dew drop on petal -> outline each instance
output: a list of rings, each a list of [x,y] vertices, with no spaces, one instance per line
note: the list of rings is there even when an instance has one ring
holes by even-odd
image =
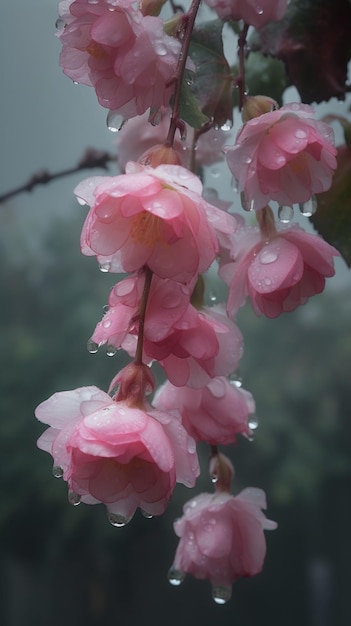
[[[293,217],[294,211],[292,206],[282,205],[280,205],[278,209],[278,216],[279,220],[283,223],[290,223]]]
[[[106,352],[107,356],[112,357],[117,353],[117,349],[116,346],[112,345],[108,345],[106,349]]]
[[[87,343],[87,349],[89,353],[93,354],[97,353],[99,347],[97,343],[91,339],[89,339],[89,340]]]
[[[225,132],[231,130],[233,123],[231,119],[227,119],[221,126],[220,129]]]
[[[114,110],[110,110],[107,115],[106,122],[108,129],[112,132],[116,132],[120,131],[123,126],[125,122],[125,121],[124,117],[115,111]]]
[[[99,268],[102,273],[106,273],[110,271],[111,267],[111,263],[109,262],[99,263]]]
[[[52,473],[55,478],[62,478],[64,473],[62,468],[59,466],[53,466]]]
[[[218,481],[218,474],[214,472],[211,476],[211,480],[212,484],[216,484]]]
[[[209,296],[209,298],[212,303],[216,302],[217,298],[217,295],[215,291],[210,291]]]
[[[168,580],[170,584],[174,586],[178,586],[184,581],[185,577],[185,573],[180,570],[177,569],[173,566],[169,569],[168,574]]]
[[[77,202],[82,206],[88,205],[87,204],[87,203],[84,199],[77,196]]]
[[[73,491],[69,491],[68,494],[68,500],[70,504],[74,506],[78,506],[81,502],[81,497],[80,495]]]
[[[66,26],[66,24],[64,20],[60,17],[56,20],[55,25],[56,30],[60,30],[59,31],[65,28]]]
[[[104,305],[102,309],[104,315],[108,312],[110,307],[109,307],[108,303],[107,305]]]
[[[124,527],[130,520],[132,518],[129,518],[120,514],[117,514],[108,512],[108,520],[112,526],[120,528],[120,527]]]
[[[154,43],[154,47],[155,53],[159,56],[163,56],[167,55],[167,48],[163,42],[161,41],[155,41]]]
[[[305,202],[299,204],[299,209],[302,215],[306,217],[310,217],[315,214],[315,213],[317,209],[317,201],[315,197],[312,197],[312,198]]]
[[[232,373],[228,378],[230,384],[238,388],[240,388],[242,385],[242,377],[238,374],[240,373]]]
[[[232,593],[232,592],[231,588],[222,586],[214,586],[212,589],[212,597],[214,601],[218,604],[224,604],[230,600]]]
[[[141,510],[141,512],[144,518],[147,519],[152,519],[153,517],[154,516],[150,514],[143,510]]]
[[[251,430],[255,430],[257,429],[259,424],[258,420],[256,416],[253,415],[249,417],[248,425]]]
[[[279,255],[277,251],[273,249],[263,249],[260,253],[258,258],[260,262],[260,263],[265,265],[273,263],[277,260]]]

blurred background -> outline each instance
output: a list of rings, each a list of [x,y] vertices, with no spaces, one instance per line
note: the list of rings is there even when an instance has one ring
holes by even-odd
[[[237,471],[236,492],[247,486],[261,487],[268,493],[268,517],[279,522],[278,530],[267,534],[268,551],[264,571],[257,577],[235,583],[232,602],[221,608],[211,601],[209,583],[187,579],[180,589],[171,588],[166,577],[177,543],[171,524],[193,492],[178,488],[165,516],[147,521],[137,513],[130,526],[119,530],[108,525],[104,507],[71,507],[67,502],[65,483],[52,478],[52,457],[36,449],[36,440],[44,429],[34,418],[34,407],[56,391],[94,384],[105,390],[116,371],[124,364],[121,357],[108,358],[103,352],[90,356],[85,347],[116,278],[99,273],[95,259],[80,257],[79,234],[87,210],[76,204],[71,189],[86,175],[81,173],[18,196],[0,206],[0,279],[1,283],[0,330],[0,623],[4,626],[86,626],[114,624],[176,625],[305,626],[350,626],[351,606],[349,601],[351,548],[351,417],[350,413],[351,313],[350,273],[341,259],[337,264],[337,274],[325,291],[296,312],[272,321],[255,318],[247,307],[240,312],[239,323],[246,341],[241,371],[245,387],[255,395],[259,425],[253,443],[242,439],[230,453]],[[88,146],[112,150],[114,138],[105,126],[105,112],[98,106],[92,89],[74,85],[58,68],[59,43],[53,36],[57,14],[56,0],[19,0],[2,6],[2,35],[0,39],[1,92],[1,155],[0,194],[25,182],[33,173],[45,169],[55,171],[74,166]],[[222,169],[208,171],[208,187],[220,184],[222,197],[233,193]],[[206,471],[207,449],[201,450],[204,472],[196,490],[211,490]],[[329,102],[327,112],[342,113],[350,104]]]

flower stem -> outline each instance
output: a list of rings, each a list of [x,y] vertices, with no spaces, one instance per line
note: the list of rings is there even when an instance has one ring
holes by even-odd
[[[145,274],[145,280],[139,311],[139,329],[137,345],[134,363],[138,365],[143,363],[143,358],[142,360],[143,352],[144,334],[144,330],[146,311],[147,305],[151,284],[153,273],[150,269],[146,266],[144,270]]]
[[[260,210],[256,212],[256,216],[262,237],[262,239],[266,240],[270,240],[274,236],[276,235],[276,231],[275,220],[273,212],[270,206],[267,206]]]
[[[238,40],[238,47],[239,69],[239,76],[237,80],[237,86],[239,91],[239,95],[238,102],[239,111],[241,111],[244,105],[246,98],[245,68],[246,42],[249,25],[245,23],[240,33]]]
[[[184,15],[183,20],[185,24],[183,31],[182,29],[183,38],[181,51],[179,55],[178,63],[174,77],[175,87],[172,109],[172,113],[169,131],[167,136],[166,145],[173,146],[174,138],[176,130],[179,126],[182,126],[179,119],[181,90],[183,77],[185,68],[193,29],[197,13],[201,3],[201,0],[193,0],[188,12]]]

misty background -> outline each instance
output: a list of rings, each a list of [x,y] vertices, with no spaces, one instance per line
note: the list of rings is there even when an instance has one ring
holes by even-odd
[[[128,527],[119,530],[108,525],[104,506],[72,508],[67,502],[65,483],[53,479],[51,457],[36,448],[36,440],[44,428],[34,420],[34,407],[56,391],[94,384],[104,389],[124,362],[122,358],[88,354],[86,346],[115,278],[99,273],[95,259],[81,257],[78,236],[87,210],[76,203],[72,191],[76,184],[92,172],[81,173],[19,195],[0,206],[0,347],[0,623],[5,626],[67,626],[121,624],[226,626],[350,626],[351,608],[349,603],[351,544],[351,424],[350,405],[351,313],[350,274],[343,261],[338,259],[336,278],[329,280],[325,293],[293,313],[274,320],[258,319],[245,307],[238,317],[246,342],[241,371],[244,386],[254,394],[260,424],[253,443],[242,439],[230,452],[237,471],[236,492],[249,485],[267,490],[269,518],[278,521],[278,530],[267,534],[268,551],[264,570],[257,578],[235,582],[232,601],[222,608],[211,601],[209,583],[188,578],[179,590],[169,586],[166,576],[177,544],[171,522],[180,515],[183,503],[195,493],[179,488],[163,518],[145,520],[138,513]],[[60,43],[54,36],[57,7],[55,0],[19,0],[2,6],[0,48],[1,86],[0,194],[25,182],[33,173],[46,169],[52,172],[74,166],[89,146],[113,152],[115,136],[106,129],[106,112],[97,103],[93,89],[73,85],[58,66]],[[222,198],[228,199],[232,194],[228,175],[218,169],[207,172],[207,186],[220,185]],[[196,491],[212,490],[206,471],[207,448],[201,449],[203,472]],[[333,101],[321,108],[321,112],[345,113],[350,104]],[[214,280],[207,289],[222,295]]]

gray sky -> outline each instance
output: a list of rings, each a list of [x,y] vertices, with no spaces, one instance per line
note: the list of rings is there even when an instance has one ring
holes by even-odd
[[[93,89],[75,84],[64,75],[58,64],[60,42],[54,35],[57,16],[57,0],[17,0],[3,4],[1,17],[2,35],[0,39],[1,98],[0,135],[0,154],[1,160],[0,193],[25,182],[31,174],[44,168],[55,171],[74,165],[88,146],[111,150],[115,136],[107,129],[105,121],[107,111],[98,104]],[[72,210],[83,211],[75,202],[72,191],[76,183],[90,173],[80,174],[38,189],[30,194],[22,194],[12,200],[2,212],[5,216],[1,228],[6,228],[6,219],[18,221],[18,229],[28,228],[28,237],[35,241],[35,233],[40,233],[54,215],[68,215]],[[208,185],[212,187],[218,182],[228,198],[232,192],[230,186],[230,175],[222,174],[220,180],[212,179],[209,172]],[[338,265],[338,284],[350,289],[351,283],[350,275],[342,261]],[[333,101],[323,107],[323,112],[344,112],[349,104]]]

